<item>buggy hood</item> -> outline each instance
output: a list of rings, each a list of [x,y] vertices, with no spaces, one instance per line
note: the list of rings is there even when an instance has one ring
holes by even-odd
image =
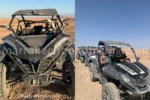
[[[11,34],[3,38],[3,40],[6,44],[10,46],[14,49],[16,54],[21,58],[23,58],[30,61],[34,58],[37,58],[38,61],[42,59],[46,59],[46,58],[51,56],[55,54],[56,53],[56,49],[62,45],[63,43],[69,39],[69,35],[65,34],[60,34],[54,37],[50,35],[41,35],[37,36],[39,35],[29,36],[20,36],[21,40],[22,41],[16,41],[16,38]]]
[[[145,66],[138,62],[133,63],[125,62],[121,62],[123,63],[119,63],[115,64],[115,66],[116,70],[117,70],[122,73],[125,74],[126,74],[135,79],[136,78],[137,79],[141,79],[141,80],[145,78],[148,74],[148,70]]]

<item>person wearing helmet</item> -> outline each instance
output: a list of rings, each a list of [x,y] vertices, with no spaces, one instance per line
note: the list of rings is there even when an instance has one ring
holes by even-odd
[[[45,27],[43,28],[41,33],[55,33],[56,29],[54,22],[50,19],[49,18],[45,24]]]

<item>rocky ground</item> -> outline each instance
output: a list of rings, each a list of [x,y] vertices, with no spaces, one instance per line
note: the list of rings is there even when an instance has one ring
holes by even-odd
[[[75,72],[76,80],[75,78],[76,83],[75,86],[76,88],[75,95],[76,93],[75,100],[101,100],[101,85],[97,82],[91,82],[90,80],[90,76],[88,68],[78,60],[76,60],[75,63],[75,68],[76,74]]]
[[[22,83],[18,83],[14,85],[11,88],[11,90],[7,100],[71,100],[71,97],[69,97],[64,89],[64,87],[62,85],[52,84],[48,86],[43,88],[37,87],[32,87],[32,88],[27,86]]]

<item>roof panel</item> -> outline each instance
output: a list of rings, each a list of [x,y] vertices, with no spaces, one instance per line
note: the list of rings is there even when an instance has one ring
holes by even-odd
[[[34,9],[30,10],[19,10],[12,15],[19,15],[32,16],[47,16],[58,15],[57,11],[55,10],[57,9]]]
[[[103,43],[107,45],[107,46],[111,46],[124,47],[128,47],[132,48],[133,47],[129,44],[124,42],[110,41],[101,41],[98,43]]]

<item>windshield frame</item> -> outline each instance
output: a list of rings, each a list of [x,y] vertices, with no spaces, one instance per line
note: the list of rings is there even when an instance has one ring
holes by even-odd
[[[9,27],[11,28],[15,35],[17,35],[19,34],[16,34],[17,30],[16,28],[16,31],[13,29],[12,24],[15,19],[17,16],[21,16],[21,19],[19,20],[22,20],[24,24],[26,30],[27,26],[25,25],[27,24],[26,21],[27,21],[24,16],[25,15],[12,15],[11,22],[10,20]],[[58,20],[60,23],[59,29],[61,29],[63,27],[63,23],[60,18],[60,15],[52,15],[51,17],[51,21],[52,19],[53,21],[55,16],[57,18],[55,20],[59,19]],[[17,25],[16,25],[17,27],[19,26]],[[31,16],[32,16],[32,15],[31,14]],[[40,16],[40,15],[39,14],[39,16]],[[35,17],[36,17],[36,16],[35,15]],[[43,17],[43,16],[42,15],[42,17]],[[38,21],[37,20],[37,22],[38,22]],[[19,25],[19,22],[18,23]]]
[[[102,50],[100,46],[103,46],[105,50],[109,57],[110,57],[110,52],[108,51],[108,47],[115,47],[120,48],[125,47],[130,48],[133,53],[136,60],[137,62],[138,60],[138,58],[133,47],[130,45],[126,43],[125,42],[126,46],[124,45],[119,45],[121,46],[117,45],[119,46],[111,45],[111,46],[106,42],[100,41],[98,44],[98,48],[102,53]],[[122,43],[121,41],[120,43]],[[118,41],[118,43],[119,43],[119,42]]]

